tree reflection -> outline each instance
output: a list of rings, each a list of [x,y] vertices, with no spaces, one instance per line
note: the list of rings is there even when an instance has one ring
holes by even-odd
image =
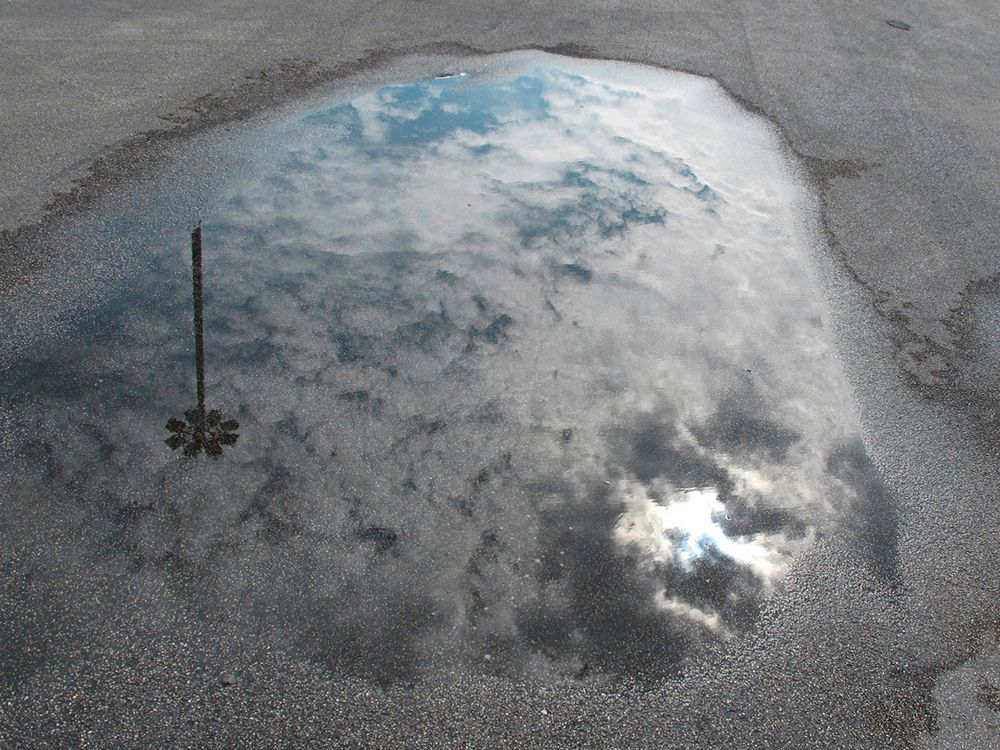
[[[196,359],[197,408],[184,411],[184,419],[173,417],[166,422],[166,429],[172,434],[164,441],[173,451],[182,448],[184,456],[195,457],[203,452],[208,456],[217,457],[222,455],[224,447],[237,443],[239,423],[233,419],[225,419],[218,409],[206,410],[204,363],[202,248],[202,234],[200,226],[196,226],[191,233],[193,297]]]

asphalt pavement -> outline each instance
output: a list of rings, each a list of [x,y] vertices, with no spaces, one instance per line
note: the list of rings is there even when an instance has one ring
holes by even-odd
[[[48,552],[24,549],[4,561],[2,633],[20,652],[3,661],[9,684],[0,702],[0,744],[6,747],[294,746],[445,747],[995,747],[1000,740],[1000,673],[997,668],[1000,586],[1000,306],[1000,213],[1000,7],[991,2],[759,2],[361,3],[289,2],[77,4],[12,0],[0,10],[0,126],[4,155],[0,168],[1,286],[8,292],[44,273],[48,258],[34,244],[53,224],[85,213],[98,197],[155,163],[165,148],[352,77],[356,83],[416,53],[461,60],[469,55],[520,49],[631,61],[713,77],[746,108],[774,123],[810,179],[821,218],[812,264],[868,451],[890,491],[899,582],[885,582],[846,542],[826,537],[804,556],[739,647],[710,653],[669,684],[548,685],[458,674],[414,688],[333,676],[315,663],[283,653],[247,661],[239,643],[227,655],[206,621],[165,607],[158,622],[115,623],[122,647],[114,652],[45,648],[47,634],[74,629],[73,599],[56,580],[35,576]],[[228,659],[240,667],[222,676],[200,670]],[[5,412],[2,424],[13,431],[17,416]]]

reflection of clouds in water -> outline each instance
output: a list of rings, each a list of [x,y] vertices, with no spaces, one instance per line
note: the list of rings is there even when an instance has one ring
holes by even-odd
[[[208,614],[337,667],[390,677],[461,659],[515,672],[575,674],[591,670],[663,675],[702,640],[745,630],[796,551],[874,483],[845,449],[857,432],[803,266],[798,194],[767,131],[728,104],[706,81],[659,74],[607,84],[545,66],[505,82],[449,79],[390,87],[261,128],[226,148],[253,150],[265,166],[233,175],[206,227],[206,325],[209,398],[240,421],[241,443],[216,467],[171,461],[157,444],[164,417],[184,402],[186,328],[183,302],[152,309],[144,299],[174,299],[161,275],[126,300],[113,337],[93,343],[84,362],[66,357],[57,369],[102,386],[75,390],[50,378],[23,385],[45,396],[25,409],[39,425],[53,495],[89,507],[122,556],[144,569],[186,573],[190,597]],[[79,398],[87,417],[59,410]],[[53,432],[65,445],[51,451]]]
[[[651,499],[643,486],[624,486],[622,490],[623,504],[626,509],[615,528],[616,536],[622,544],[634,544],[654,562],[662,564],[678,563],[689,571],[695,559],[716,554],[721,555],[749,568],[766,582],[780,571],[772,540],[759,533],[747,539],[729,537],[719,519],[725,512],[725,506],[718,498],[718,491],[714,488],[685,488],[677,490],[667,487],[657,488],[660,500]]]

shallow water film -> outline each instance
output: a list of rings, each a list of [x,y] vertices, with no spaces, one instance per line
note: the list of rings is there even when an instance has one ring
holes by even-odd
[[[53,240],[137,259],[87,287],[86,299],[44,340],[10,341],[4,379],[2,492],[8,518],[2,554],[37,566],[38,599],[10,604],[8,673],[31,671],[42,624],[71,609],[82,631],[114,617],[168,626],[175,612],[192,613],[221,638],[239,637],[344,673],[390,682],[458,668],[542,679],[664,678],[712,644],[738,644],[800,553],[825,534],[860,533],[886,578],[895,575],[887,522],[860,531],[850,523],[852,507],[878,508],[885,492],[862,447],[850,397],[824,329],[823,312],[808,273],[808,204],[775,134],[704,79],[625,66],[522,54],[497,69],[398,82],[317,102],[198,144],[153,179],[121,191]],[[192,267],[191,228],[200,219],[201,256]]]

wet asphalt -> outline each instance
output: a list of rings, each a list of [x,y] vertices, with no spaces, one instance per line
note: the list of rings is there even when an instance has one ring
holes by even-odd
[[[655,7],[643,4],[475,5],[339,5],[131,8],[6,5],[0,26],[6,75],[2,86],[4,285],[18,285],[48,259],[18,255],[52,220],[84,211],[105,187],[123,182],[189,134],[287,102],[348,74],[360,75],[419,50],[461,58],[469,52],[532,48],[644,62],[714,77],[747,107],[776,123],[820,199],[824,233],[812,261],[818,287],[832,314],[832,335],[854,398],[866,449],[889,488],[898,581],[888,581],[847,541],[827,537],[802,558],[739,648],[710,651],[678,680],[652,686],[626,681],[551,686],[487,675],[445,674],[414,689],[338,676],[289,652],[262,653],[240,638],[223,639],[211,619],[164,605],[142,576],[75,592],[51,572],[85,559],[86,527],[63,538],[30,538],[5,559],[2,597],[4,641],[19,651],[3,662],[9,686],[0,704],[0,743],[12,747],[286,746],[449,747],[993,747],[997,737],[998,452],[997,229],[997,9],[990,4],[796,4],[779,7],[749,3]],[[109,605],[105,622],[76,621],[76,597]],[[143,619],[134,622],[112,605],[126,595],[144,598]],[[74,648],[59,633],[81,634]]]

